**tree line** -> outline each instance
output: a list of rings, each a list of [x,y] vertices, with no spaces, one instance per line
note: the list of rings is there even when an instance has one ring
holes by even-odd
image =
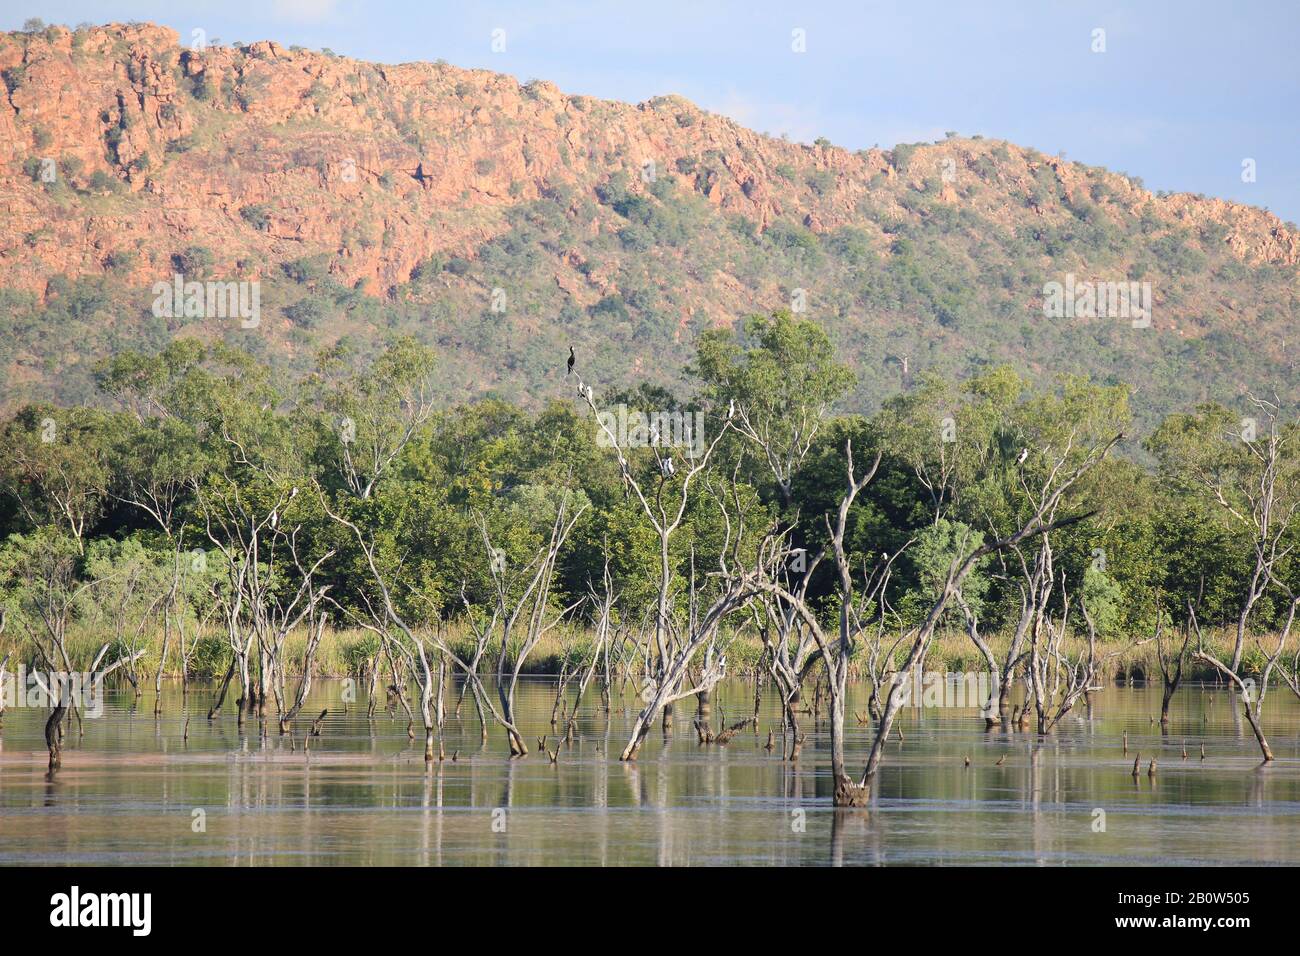
[[[634,760],[651,726],[692,696],[702,743],[736,731],[710,728],[708,699],[740,634],[761,644],[761,669],[783,699],[783,753],[793,760],[802,742],[800,697],[811,685],[829,713],[837,804],[866,798],[905,692],[942,630],[966,634],[994,689],[983,709],[989,726],[1009,721],[1047,733],[1097,681],[1120,649],[1153,643],[1165,691],[1163,714],[1192,660],[1234,685],[1266,759],[1271,757],[1260,714],[1270,684],[1300,692],[1300,660],[1287,641],[1300,597],[1295,515],[1300,493],[1295,421],[1272,394],[1247,394],[1240,410],[1209,403],[1168,417],[1148,436],[1130,436],[1129,388],[1070,376],[1036,387],[1002,366],[959,381],[924,375],[869,416],[835,413],[856,382],[818,325],[780,311],[700,334],[689,395],[600,379],[600,370],[558,355],[550,400],[535,413],[496,397],[440,409],[434,399],[438,357],[411,338],[395,337],[370,354],[344,341],[320,353],[310,376],[288,383],[239,348],[180,338],[156,354],[121,352],[95,369],[102,402],[81,407],[23,406],[3,423],[0,591],[9,654],[51,670],[121,669],[135,683],[143,629],[162,630],[153,680],[159,690],[170,657],[188,670],[201,625],[221,633],[214,719],[232,691],[239,720],[276,718],[287,732],[307,699],[314,656],[329,627],[354,627],[371,636],[363,663],[373,709],[381,686],[424,734],[426,758],[440,757],[446,686],[471,699],[483,728],[502,726],[514,755],[530,749],[515,714],[515,692],[530,655],[547,636],[580,623],[589,637],[561,676],[558,698],[598,680],[607,707],[612,682],[633,680],[643,702],[622,756]],[[842,744],[849,671],[870,682],[874,742],[864,773],[850,777]],[[91,619],[106,639],[86,653],[69,640],[70,627]],[[305,635],[306,651],[292,674],[285,648],[290,634]],[[452,621],[471,635],[467,644],[448,636]],[[1007,712],[1018,681],[1025,703]]]

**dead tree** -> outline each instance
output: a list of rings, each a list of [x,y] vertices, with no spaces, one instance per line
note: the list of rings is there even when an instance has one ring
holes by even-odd
[[[596,408],[593,389],[579,381],[579,394],[593,412],[605,441],[615,452],[625,490],[629,498],[634,496],[658,540],[659,564],[653,654],[647,661],[650,670],[646,695],[651,701],[654,716],[683,696],[676,693],[677,686],[662,686],[672,677],[679,683],[687,673],[694,653],[704,643],[693,638],[683,639],[684,633],[673,621],[671,592],[673,567],[669,545],[685,519],[693,485],[704,472],[720,442],[731,426],[731,417],[727,418],[712,440],[697,454],[693,439],[683,451],[683,464],[679,468],[673,449],[661,449],[657,436],[652,433],[650,443],[657,467],[652,492],[637,478],[628,457],[627,440],[622,441]],[[644,723],[639,717],[632,738],[624,752],[624,759],[633,759],[644,737]]]
[[[566,488],[558,506],[549,537],[544,548],[516,575],[510,575],[492,545],[486,521],[480,518],[480,528],[495,592],[496,618],[501,624],[496,680],[500,711],[493,714],[507,733],[512,756],[524,756],[529,751],[517,724],[515,697],[519,679],[527,658],[546,634],[563,620],[581,601],[555,614],[549,607],[556,565],[562,548],[587,507],[585,503],[570,513],[569,492]],[[511,662],[510,640],[520,626],[523,630],[523,639]],[[522,590],[514,586],[522,579]]]
[[[614,586],[609,566],[609,553],[606,549],[602,578],[602,589],[598,592],[593,584],[589,583],[589,600],[594,611],[595,642],[588,665],[579,681],[567,721],[564,738],[566,742],[571,742],[575,732],[579,707],[590,682],[596,674],[598,666],[603,656],[607,674],[608,668],[608,644],[614,627],[613,623],[614,609],[618,601],[619,595]]]
[[[1063,648],[1068,629],[1070,599],[1062,576],[1062,612],[1058,623],[1053,622],[1051,615],[1044,615],[1042,628],[1035,628],[1031,637],[1030,684],[1038,720],[1039,735],[1050,733],[1081,697],[1088,693],[1109,662],[1119,655],[1119,649],[1102,655],[1098,652],[1095,622],[1081,600],[1080,607],[1087,631],[1087,649],[1077,659],[1069,657]],[[1150,638],[1129,646],[1140,647]]]
[[[872,464],[860,478],[856,474],[851,440],[845,443],[847,484],[833,520],[825,516],[829,541],[813,561],[818,563],[829,546],[835,563],[839,596],[838,635],[832,643],[802,595],[797,595],[770,578],[760,582],[760,589],[777,598],[802,618],[816,645],[826,672],[830,715],[832,776],[836,794],[836,805],[842,805],[844,793],[852,791],[852,783],[847,773],[844,745],[844,727],[849,665],[861,631],[865,607],[877,599],[885,584],[893,558],[885,555],[874,569],[867,574],[861,590],[856,587],[851,563],[844,544],[850,510],[859,493],[873,479],[883,454],[878,451]]]
[[[223,621],[232,657],[231,665],[208,714],[211,721],[220,711],[233,676],[239,679],[238,722],[242,727],[246,713],[256,713],[265,703],[260,699],[254,666],[259,633],[265,632],[267,605],[273,598],[272,560],[280,537],[276,532],[286,509],[298,494],[298,487],[281,488],[274,492],[269,505],[247,496],[238,482],[222,474],[217,480],[225,484],[224,494],[212,494],[196,483],[197,496],[204,519],[207,538],[222,555],[227,587],[221,591]]]
[[[1267,646],[1270,640],[1258,634],[1254,638],[1264,658],[1264,666],[1260,669],[1258,682],[1247,675],[1242,667],[1235,667],[1223,662],[1205,648],[1202,632],[1194,612],[1190,616],[1190,623],[1197,636],[1197,648],[1194,659],[1210,664],[1222,675],[1227,678],[1241,695],[1243,712],[1259,745],[1265,763],[1273,762],[1274,756],[1264,733],[1262,722],[1262,711],[1274,670],[1278,670],[1286,681],[1287,675],[1285,666],[1279,667],[1283,659],[1300,600],[1300,595],[1291,590],[1288,585],[1274,577],[1273,582],[1286,592],[1289,603],[1283,627],[1274,640],[1275,646],[1271,649]]]
[[[1245,451],[1244,465],[1239,468],[1224,467],[1214,459],[1207,468],[1195,459],[1187,465],[1194,480],[1205,488],[1229,517],[1251,535],[1254,563],[1237,619],[1235,638],[1231,657],[1227,664],[1229,672],[1239,672],[1250,616],[1273,579],[1275,569],[1295,545],[1287,544],[1300,507],[1300,476],[1296,472],[1295,457],[1284,454],[1296,433],[1281,426],[1281,401],[1262,399],[1250,394],[1248,401],[1264,419],[1265,428],[1254,431],[1258,438],[1241,436]],[[1235,442],[1238,436],[1230,433],[1228,440]]]
[[[379,636],[382,649],[390,655],[390,667],[397,679],[397,668],[394,655],[405,661],[418,682],[420,690],[419,706],[425,736],[424,757],[427,763],[434,759],[434,739],[441,734],[443,717],[442,694],[445,665],[440,655],[451,653],[442,636],[437,634],[433,654],[439,657],[436,678],[430,662],[431,654],[423,636],[415,632],[399,613],[388,578],[382,570],[376,557],[376,545],[372,536],[367,536],[356,523],[332,509],[326,497],[318,490],[323,506],[330,518],[351,531],[362,553],[378,594],[378,607],[364,592],[361,597],[368,611],[369,621],[357,615],[351,615],[356,622]]]
[[[950,566],[938,598],[925,619],[915,632],[905,661],[896,674],[882,717],[879,722],[864,772],[856,786],[845,779],[837,781],[835,792],[836,806],[862,806],[869,799],[870,789],[880,765],[885,745],[898,712],[905,703],[912,674],[922,670],[939,620],[965,578],[980,560],[987,556],[1015,546],[1028,539],[1089,517],[1089,513],[1066,518],[1048,519],[1048,515],[1055,514],[1065,494],[1085,473],[1102,460],[1123,436],[1118,434],[1108,442],[1088,449],[1073,468],[1067,470],[1067,463],[1071,457],[1072,441],[1067,443],[1066,449],[1051,467],[1031,500],[1034,506],[1032,514],[1011,534],[973,549],[962,559],[957,557]]]
[[[1174,653],[1172,641],[1167,649],[1163,636],[1163,619],[1158,609],[1154,633],[1158,661],[1162,678],[1162,697],[1160,723],[1166,732],[1169,722],[1169,713],[1171,702],[1182,681],[1184,665],[1187,658],[1187,651],[1192,633],[1190,622],[1193,612],[1192,602],[1188,601],[1188,625],[1183,628],[1183,640]]]
[[[756,547],[752,565],[746,562],[742,549],[746,536],[746,509],[738,497],[734,477],[726,493],[714,487],[714,498],[723,520],[723,543],[719,550],[717,570],[706,575],[712,590],[706,607],[701,600],[701,589],[692,565],[688,599],[689,615],[684,627],[661,616],[656,626],[659,654],[642,687],[644,705],[634,721],[629,740],[620,757],[624,761],[635,760],[655,719],[676,701],[711,690],[726,674],[726,641],[719,629],[726,616],[746,606],[789,556],[784,536],[771,526]],[[700,665],[693,664],[699,655]]]

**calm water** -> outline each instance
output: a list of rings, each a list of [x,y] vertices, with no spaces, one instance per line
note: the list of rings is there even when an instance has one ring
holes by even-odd
[[[305,754],[301,738],[311,719],[298,721],[296,751],[270,721],[267,738],[250,721],[241,735],[231,713],[209,724],[210,688],[165,688],[163,718],[154,720],[152,693],[110,692],[103,715],[68,735],[60,773],[47,782],[42,711],[9,709],[0,732],[0,864],[370,865],[697,864],[1103,864],[1300,863],[1300,706],[1283,688],[1271,691],[1265,722],[1278,761],[1262,770],[1254,740],[1223,688],[1186,687],[1179,692],[1168,737],[1158,733],[1158,688],[1109,688],[1095,695],[1091,720],[1081,708],[1044,742],[1032,734],[985,734],[973,710],[912,709],[904,713],[902,744],[891,740],[873,806],[865,812],[831,810],[826,728],[810,734],[797,766],[763,750],[769,725],[779,727],[776,696],[766,691],[758,733],[747,728],[727,746],[699,746],[691,722],[695,701],[681,701],[670,740],[656,727],[636,764],[618,762],[637,703],[631,693],[607,720],[594,691],[580,710],[580,734],[554,765],[540,752],[510,761],[503,735],[493,727],[487,749],[480,749],[477,717],[467,697],[460,719],[448,718],[445,762],[426,770],[421,743],[407,740],[405,715],[367,720],[363,703],[342,714],[341,682],[318,682],[303,713],[331,709],[322,735]],[[522,688],[520,711],[530,750],[549,725],[554,685],[539,679]],[[735,681],[715,693],[714,725],[752,713],[753,686]],[[850,767],[860,771],[870,741],[868,729],[849,717]],[[1130,774],[1135,751],[1142,752],[1143,773],[1135,783]],[[866,711],[865,689],[858,688],[849,711]],[[1149,756],[1159,758],[1155,782],[1145,775]],[[1105,832],[1094,832],[1095,810],[1104,810]],[[1130,751],[1124,757],[1120,736],[1127,728]],[[182,739],[186,713],[191,717],[188,742]]]

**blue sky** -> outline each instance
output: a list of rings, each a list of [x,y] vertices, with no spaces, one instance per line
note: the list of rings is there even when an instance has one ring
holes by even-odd
[[[7,0],[0,25],[15,30],[29,16],[60,23],[148,20],[169,25],[188,38],[195,27],[227,42],[271,39],[383,62],[445,59],[453,64],[551,80],[568,92],[632,101],[674,92],[762,131],[808,142],[821,135],[848,149],[938,139],[948,130],[999,138],[1142,177],[1148,188],[1206,193],[1270,208],[1284,219],[1300,222],[1300,4],[1293,0],[1175,1],[1120,4],[1074,0],[745,3],[668,0],[650,2],[363,2],[359,0],[228,0],[182,4],[171,2]],[[805,30],[806,53],[792,52],[792,30]],[[1242,161],[1255,159],[1256,182],[1242,182]],[[493,29],[505,30],[505,52],[491,50]],[[1093,52],[1093,30],[1105,30],[1105,52]]]

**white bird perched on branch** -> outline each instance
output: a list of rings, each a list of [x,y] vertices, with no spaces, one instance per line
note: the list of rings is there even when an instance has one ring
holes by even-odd
[[[1027,459],[1029,452],[1028,447],[1023,448],[1016,462],[1018,466],[1023,464]]]
[[[671,455],[660,461],[660,465],[661,473],[664,478],[669,478],[673,476],[675,472],[675,464]]]

